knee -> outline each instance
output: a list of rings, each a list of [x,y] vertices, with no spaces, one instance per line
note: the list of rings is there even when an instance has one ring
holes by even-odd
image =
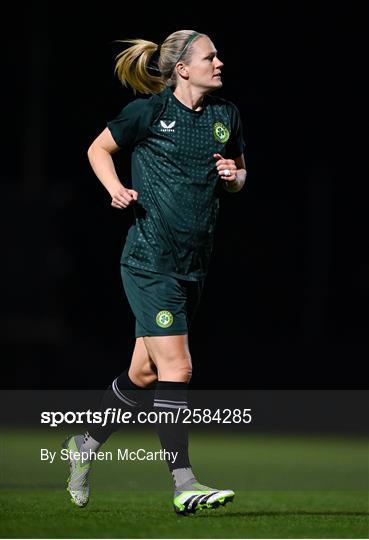
[[[185,365],[178,368],[177,373],[179,376],[181,380],[181,382],[189,383],[191,379],[192,375],[192,366],[190,363],[189,365]]]
[[[159,363],[159,374],[161,380],[170,380],[178,382],[184,382],[188,383],[190,381],[192,374],[192,366],[191,357],[187,355],[177,357],[167,358]]]
[[[158,377],[157,374],[150,369],[141,369],[140,371],[132,369],[133,370],[129,369],[129,376],[132,382],[138,386],[145,388],[150,387],[153,383],[157,381]]]

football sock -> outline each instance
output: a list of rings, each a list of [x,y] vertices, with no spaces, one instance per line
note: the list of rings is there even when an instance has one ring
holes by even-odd
[[[172,475],[174,483],[174,487],[176,491],[183,491],[206,490],[213,489],[206,485],[200,484],[197,480],[192,470],[189,466],[188,468],[181,468],[172,470]]]
[[[144,401],[144,396],[148,391],[146,388],[140,387],[133,383],[128,376],[128,370],[125,370],[120,376],[115,379],[105,392],[102,398],[99,408],[104,419],[104,411],[109,408],[113,409],[126,411],[128,410],[133,411],[141,407]],[[88,429],[88,436],[94,441],[101,444],[105,442],[113,432],[117,431],[123,424],[116,422],[110,422],[109,419],[105,426],[98,424],[92,424]],[[86,444],[90,444],[87,439]],[[93,445],[95,443],[89,442]]]
[[[172,475],[174,483],[175,489],[178,490],[184,490],[181,488],[187,484],[191,484],[196,482],[196,479],[191,468],[189,467],[187,468],[179,468],[172,470]]]
[[[158,416],[158,420],[156,424],[156,429],[158,433],[163,450],[170,452],[170,456],[176,456],[175,460],[167,458],[168,467],[171,472],[175,469],[191,468],[188,453],[188,425],[182,422],[183,417],[180,413],[178,416],[178,422],[172,421],[160,421],[160,416]],[[187,409],[187,404],[188,384],[183,382],[158,381],[155,390],[153,407],[156,413],[165,412],[172,412],[174,420],[181,409]]]
[[[97,441],[91,436],[89,432],[86,432],[84,436],[82,444],[80,448],[80,451],[90,451],[95,452],[101,445],[101,443]]]
[[[90,459],[84,453],[90,455],[90,451],[94,452],[98,450],[101,445],[101,443],[97,441],[90,436],[89,432],[86,432],[84,436],[78,434],[75,438],[76,444],[78,449],[81,454],[81,462],[83,463],[90,462]]]

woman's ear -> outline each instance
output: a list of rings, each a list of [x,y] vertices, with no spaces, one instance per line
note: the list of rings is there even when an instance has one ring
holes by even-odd
[[[176,66],[177,74],[183,78],[188,79],[189,76],[188,69],[187,65],[182,62],[178,62]]]

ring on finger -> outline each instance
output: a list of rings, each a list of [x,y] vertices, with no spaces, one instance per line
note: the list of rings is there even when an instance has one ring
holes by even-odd
[[[224,169],[223,174],[225,176],[230,176],[231,174],[230,170],[228,169]]]

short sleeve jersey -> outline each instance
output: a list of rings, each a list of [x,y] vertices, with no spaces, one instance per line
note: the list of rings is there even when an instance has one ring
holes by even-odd
[[[133,207],[135,220],[129,230],[120,262],[140,269],[173,275],[181,279],[196,281],[204,278],[207,272],[213,245],[214,232],[219,206],[219,191],[217,187],[219,181],[214,154],[219,152],[223,157],[236,158],[242,154],[244,146],[239,112],[235,105],[223,99],[205,96],[202,111],[195,111],[182,104],[173,94],[170,88],[148,98],[137,99],[126,106],[116,118],[107,124],[117,145],[131,150],[132,186],[138,193],[138,200]]]

